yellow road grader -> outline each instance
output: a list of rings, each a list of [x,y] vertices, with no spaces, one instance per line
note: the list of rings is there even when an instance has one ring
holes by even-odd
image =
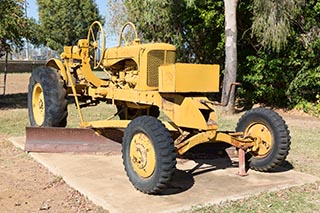
[[[122,157],[126,173],[134,187],[144,193],[150,194],[161,193],[169,184],[176,167],[176,161],[177,155],[182,155],[192,148],[200,144],[222,142],[229,144],[250,155],[249,164],[251,168],[260,171],[269,171],[277,167],[287,156],[290,145],[290,137],[288,128],[283,119],[276,113],[270,109],[260,108],[249,110],[240,118],[235,131],[224,132],[218,130],[218,123],[215,108],[218,103],[208,99],[204,94],[219,92],[219,65],[212,65],[176,63],[176,48],[172,45],[165,43],[152,43],[142,44],[139,38],[134,25],[129,22],[124,25],[120,32],[118,46],[111,48],[105,48],[105,38],[102,26],[99,22],[94,22],[90,27],[87,38],[78,40],[77,45],[65,47],[60,59],[50,59],[45,66],[35,69],[30,76],[28,98],[28,110],[31,127],[41,128],[54,127],[66,128],[67,120],[67,97],[73,97],[79,115],[80,127],[84,129],[111,128],[125,128],[122,140]],[[83,118],[81,108],[99,103],[116,104],[118,119],[112,119],[93,121],[87,121]],[[161,110],[168,117],[168,121],[160,121],[158,117]],[[101,78],[96,76],[94,71],[99,69],[104,71],[105,77]]]

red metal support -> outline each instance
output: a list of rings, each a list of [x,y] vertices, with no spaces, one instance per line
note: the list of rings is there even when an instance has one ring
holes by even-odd
[[[239,165],[239,170],[238,175],[241,176],[246,176],[248,175],[246,171],[245,153],[246,152],[242,149],[239,149],[238,152],[239,160],[238,167]]]

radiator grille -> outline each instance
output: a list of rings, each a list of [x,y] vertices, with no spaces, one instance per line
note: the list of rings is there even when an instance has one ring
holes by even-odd
[[[153,50],[148,53],[147,70],[147,85],[153,87],[157,87],[158,85],[158,67],[161,65],[166,64],[170,64],[175,63],[175,51],[167,51],[166,58],[166,60],[164,60],[165,55],[165,51],[161,50]]]

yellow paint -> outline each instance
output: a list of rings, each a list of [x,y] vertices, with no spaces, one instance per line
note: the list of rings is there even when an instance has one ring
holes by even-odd
[[[106,78],[100,79],[94,74],[90,64],[92,59],[89,57],[91,49],[97,50],[99,46],[97,42],[98,38],[92,29],[95,27],[101,30],[101,35],[104,34],[100,23],[94,22],[90,27],[87,39],[80,39],[76,45],[64,47],[64,52],[60,55],[64,61],[63,66],[58,62],[54,60],[47,65],[59,68],[60,72],[68,87],[68,93],[74,96],[82,126],[100,128],[125,128],[129,121],[113,121],[105,120],[88,122],[83,120],[80,108],[79,98],[84,95],[94,100],[107,101],[112,103],[123,104],[129,107],[140,109],[145,109],[151,106],[157,106],[169,117],[171,125],[166,125],[173,131],[177,131],[182,132],[181,127],[189,128],[195,131],[199,131],[200,135],[193,137],[193,142],[188,145],[190,147],[205,140],[204,138],[212,138],[212,133],[216,131],[218,127],[216,114],[212,103],[200,93],[209,92],[219,92],[219,65],[208,65],[176,63],[176,50],[175,46],[165,43],[157,43],[141,44],[134,26],[132,23],[127,23],[122,29],[119,38],[119,43],[117,47],[103,49],[102,59],[95,57],[98,62],[92,68],[102,67],[106,73]],[[120,46],[120,39],[122,39],[122,31],[127,27],[131,27],[134,33],[134,37],[132,41],[127,41],[124,46]],[[199,92],[199,96],[195,96],[193,92]]]
[[[70,69],[67,65],[66,68],[68,77],[71,87],[77,109],[80,121],[80,125],[82,128],[84,121],[83,116],[81,111],[79,101],[77,96],[77,92],[75,87],[75,83],[73,82],[73,78],[72,78]]]
[[[195,146],[199,144],[209,142],[215,137],[216,133],[216,131],[214,130],[210,131],[207,131],[199,133],[193,136],[181,143],[176,146],[179,154],[183,154],[190,149]]]
[[[251,123],[246,129],[244,133],[246,134],[244,135],[250,136],[254,138],[259,138],[260,142],[260,144],[258,144],[257,150],[254,152],[255,156],[255,157],[260,158],[265,157],[272,149],[274,143],[273,134],[267,126],[262,123]]]
[[[130,120],[98,120],[100,121],[95,121],[85,122],[83,123],[83,127],[101,128],[107,128],[105,127],[112,128],[126,128],[130,122]]]
[[[36,83],[33,88],[32,95],[32,106],[33,116],[37,125],[40,126],[43,124],[45,115],[45,101],[42,86],[39,84],[41,83]]]
[[[177,63],[175,64],[161,65],[159,68],[159,92],[179,93],[194,92],[219,92],[219,65],[188,64]]]
[[[192,128],[200,130],[210,130],[218,128],[215,113],[214,111],[203,104],[200,103],[200,100],[207,100],[207,97],[186,97],[181,95],[175,94],[162,94],[162,101],[161,108],[166,114],[177,126],[184,127]],[[204,117],[201,110],[210,112],[209,118]],[[208,120],[211,120],[210,125]]]
[[[140,177],[147,178],[151,176],[154,172],[156,167],[156,162],[155,151],[152,143],[149,137],[143,133],[138,133],[133,136],[131,143],[130,141],[130,158],[133,168],[133,169]]]

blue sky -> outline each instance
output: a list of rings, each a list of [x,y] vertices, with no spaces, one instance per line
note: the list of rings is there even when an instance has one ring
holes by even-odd
[[[37,0],[26,0],[27,2],[27,15],[28,17],[32,17],[38,20],[38,11]],[[107,13],[107,1],[105,0],[95,0],[99,9],[99,14],[105,17],[106,17]],[[112,47],[117,45],[117,41],[118,37],[116,36],[109,37],[110,37],[106,40],[106,46],[108,47]]]
[[[32,17],[36,19],[38,19],[38,11],[37,0],[26,0],[27,2],[27,15],[28,17]],[[98,6],[100,14],[104,17],[107,11],[107,1],[105,0],[95,0]]]

